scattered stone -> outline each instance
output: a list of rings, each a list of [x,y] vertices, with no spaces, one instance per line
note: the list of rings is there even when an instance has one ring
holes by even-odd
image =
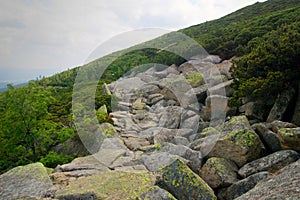
[[[249,175],[257,173],[263,171],[268,171],[272,173],[273,173],[290,164],[296,161],[300,158],[300,154],[292,150],[283,150],[278,152],[277,152],[253,161],[244,165],[238,172],[240,176],[245,177],[249,176]]]
[[[288,199],[290,200],[299,199],[300,171],[300,160],[295,162],[277,172],[275,175],[260,182],[252,189],[245,194],[240,196],[236,200],[254,200],[261,199],[259,200],[278,199]]]
[[[54,193],[55,189],[49,177],[45,168],[42,163],[33,163],[35,164],[30,164],[23,166],[16,167],[1,175],[0,176],[0,199],[40,199],[43,197],[47,197],[47,195]]]
[[[292,149],[298,151],[300,151],[300,127],[296,128],[283,128],[278,131],[278,135],[281,145],[283,149]]]
[[[190,170],[188,166],[186,166],[183,162],[179,160],[175,160],[169,165],[160,170],[161,176],[157,178],[157,182],[158,186],[170,192],[176,198],[181,200],[196,199],[210,200],[217,199],[213,191],[200,177]]]

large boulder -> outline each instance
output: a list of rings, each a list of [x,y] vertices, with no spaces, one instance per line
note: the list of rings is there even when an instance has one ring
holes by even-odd
[[[300,172],[300,160],[282,169],[275,174],[275,176],[272,176],[258,183],[253,189],[249,191],[245,194],[235,199],[238,200],[254,200],[261,199],[259,200],[278,199],[299,199]]]
[[[217,199],[212,189],[197,175],[186,166],[183,162],[179,160],[175,160],[169,165],[160,170],[161,176],[157,180],[157,184],[164,189],[168,191],[176,198],[182,200],[197,199],[210,200]]]
[[[231,185],[230,187],[223,190],[220,190],[218,197],[221,199],[227,200],[231,200],[236,198],[244,194],[250,190],[255,187],[258,182],[272,176],[272,174],[268,172],[260,172],[256,174],[254,174],[250,176]]]
[[[78,199],[136,199],[140,195],[146,193],[148,190],[153,189],[153,185],[152,178],[148,173],[134,172],[110,171],[105,173],[97,174],[85,178],[79,179],[75,182],[70,183],[66,188],[57,191],[55,197],[59,199],[69,200]]]
[[[49,177],[46,169],[42,163],[35,163],[33,164],[29,164],[25,166],[21,166],[14,168],[0,176],[0,199],[39,199],[47,196],[52,194],[54,187]]]
[[[246,129],[238,129],[240,130],[235,130],[224,136],[219,138],[218,139],[212,149],[207,156],[212,157],[217,157],[226,158],[233,161],[240,167],[246,163],[254,160],[260,157],[261,149],[261,142],[258,135],[257,134],[250,130]]]
[[[242,177],[246,177],[252,174],[257,173],[263,171],[268,171],[272,173],[273,173],[286,166],[294,162],[300,158],[300,154],[292,150],[281,150],[283,151],[276,152],[274,153],[259,159],[253,161],[244,165],[238,172]]]
[[[236,165],[236,164],[229,160],[222,158],[218,158],[214,157],[207,160],[207,161],[201,169],[200,175],[205,182],[213,189],[221,187],[226,187],[238,181],[237,174],[238,169]]]
[[[278,131],[278,135],[281,145],[283,149],[292,149],[298,151],[300,151],[300,127],[296,128],[285,128],[281,129]]]

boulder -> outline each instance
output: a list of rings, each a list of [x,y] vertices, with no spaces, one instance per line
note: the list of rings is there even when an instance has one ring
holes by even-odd
[[[153,153],[149,155],[142,155],[141,160],[142,158],[143,163],[149,171],[154,172],[158,171],[159,169],[164,167],[168,165],[174,161],[174,160],[179,159],[185,162],[186,163],[190,162],[189,161],[179,156],[165,152],[161,152],[157,153]]]
[[[181,161],[177,159],[169,165],[165,167],[160,170],[161,175],[157,179],[157,185],[164,189],[168,191],[177,199],[183,200],[194,199],[199,199],[208,200],[217,199],[212,189],[196,174],[192,171]]]
[[[298,151],[300,151],[300,127],[296,128],[285,128],[281,129],[278,131],[278,135],[281,145],[283,149],[292,149]]]
[[[300,172],[300,160],[287,166],[276,173],[275,175],[260,182],[252,189],[246,193],[235,199],[237,200],[254,200],[261,199],[259,200],[278,199],[299,199]]]
[[[259,172],[248,177],[233,184],[228,188],[224,190],[221,190],[220,195],[223,197],[219,199],[222,199],[227,200],[231,200],[236,198],[244,194],[250,190],[255,187],[256,184],[260,181],[272,176],[272,174],[268,172]]]
[[[79,179],[75,182],[69,183],[71,184],[66,187],[57,191],[55,197],[59,199],[69,200],[78,199],[136,199],[140,195],[145,193],[149,190],[153,189],[153,185],[152,178],[148,173],[136,172],[110,171],[112,172],[101,173],[103,174],[97,174],[84,178]]]
[[[0,199],[41,199],[42,197],[51,196],[55,189],[49,177],[46,169],[42,163],[34,163],[29,165],[16,167],[1,175],[0,176]]]
[[[293,88],[289,88],[291,89],[285,90],[277,97],[277,98],[271,110],[267,119],[267,122],[271,122],[275,120],[283,120],[283,116],[286,111],[287,110],[289,105],[295,94],[295,90]]]
[[[202,153],[198,151],[195,151],[185,146],[181,145],[176,145],[169,143],[163,143],[160,149],[159,148],[159,152],[166,152],[173,155],[177,155],[181,157],[190,161],[188,164],[192,170],[196,173],[199,173],[202,165],[202,161],[203,157]]]
[[[238,181],[237,174],[238,169],[236,165],[236,164],[231,161],[224,158],[220,158],[212,157],[214,158],[209,158],[202,168],[201,169],[200,175],[203,180],[213,189],[223,187],[227,187],[234,183]]]
[[[155,185],[154,189],[152,189],[143,194],[138,197],[138,200],[176,200],[176,198],[171,194],[167,191],[156,186]]]
[[[256,124],[252,125],[252,127],[255,131],[260,137],[264,145],[270,152],[274,152],[278,151],[282,149],[281,146],[279,139],[277,134],[268,129],[265,124],[261,123]]]
[[[209,152],[208,156],[211,157],[217,157],[226,158],[233,161],[240,167],[246,163],[254,160],[260,157],[261,149],[261,142],[257,134],[250,130],[246,129],[238,129],[240,130],[235,130],[224,136],[219,138],[218,139],[215,144],[211,151]]]
[[[300,154],[292,150],[282,150],[261,158],[248,163],[243,166],[238,172],[240,176],[245,177],[249,176],[249,175],[257,173],[263,171],[268,171],[272,173],[273,173],[286,166],[294,162],[300,158]]]

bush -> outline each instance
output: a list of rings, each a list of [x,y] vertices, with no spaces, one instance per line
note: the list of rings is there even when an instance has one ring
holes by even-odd
[[[50,151],[46,156],[41,158],[40,161],[42,163],[47,167],[54,168],[58,165],[64,164],[70,162],[73,158],[73,157],[68,155],[58,154],[56,152],[52,151]]]

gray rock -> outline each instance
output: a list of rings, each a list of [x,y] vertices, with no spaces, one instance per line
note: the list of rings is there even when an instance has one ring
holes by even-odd
[[[185,162],[186,164],[189,161],[179,156],[175,155],[165,152],[161,152],[159,153],[155,153],[148,155],[142,155],[141,159],[148,170],[152,172],[156,172],[163,167],[167,166],[168,165],[174,161],[174,160],[179,159]]]
[[[264,145],[270,152],[274,152],[278,151],[282,149],[281,146],[279,139],[277,134],[269,130],[264,124],[260,123],[256,124],[255,123],[252,127],[255,131],[260,137]]]
[[[188,164],[192,170],[196,173],[199,173],[202,165],[202,161],[203,157],[202,153],[198,151],[195,151],[185,146],[181,145],[176,145],[169,143],[163,143],[161,149],[160,147],[159,152],[166,152],[173,155],[177,155],[186,159],[190,161]]]
[[[175,136],[173,140],[173,143],[177,145],[181,145],[188,146],[189,142],[190,141],[186,138],[181,136]]]
[[[53,193],[50,191],[55,189],[49,177],[45,168],[42,163],[28,164],[30,165],[16,167],[1,175],[0,176],[0,199],[27,199],[25,198],[39,199],[46,196],[48,194]]]
[[[244,165],[238,172],[240,176],[245,177],[249,176],[249,175],[257,173],[263,171],[268,171],[272,173],[273,173],[290,164],[294,162],[300,158],[300,154],[294,151],[290,150],[284,150],[277,152],[253,161]]]
[[[176,198],[171,194],[167,191],[156,186],[155,185],[154,189],[150,190],[147,192],[141,195],[140,195],[138,199],[141,200],[176,200]]]
[[[274,199],[279,200],[283,199],[290,200],[294,200],[299,199],[300,172],[300,160],[299,160],[284,168],[279,171],[273,176],[258,183],[253,189],[249,191],[245,194],[237,198],[236,200],[254,200],[258,199],[263,200]]]
[[[194,133],[192,129],[172,129],[160,128],[153,134],[153,138],[154,144],[160,144],[164,142],[175,143],[175,141],[174,141],[176,136],[179,136],[187,138]]]
[[[221,187],[226,187],[238,181],[237,177],[237,173],[238,169],[236,165],[236,164],[231,161],[224,158],[220,158],[212,157],[214,158],[209,158],[202,168],[201,169],[200,175],[205,182],[213,189]]]
[[[182,107],[172,106],[171,107],[167,107],[166,109],[161,115],[159,122],[159,127],[163,127],[173,129],[179,128],[181,120],[182,111]]]
[[[300,151],[300,127],[296,127],[298,128],[283,128],[278,131],[278,135],[281,145],[283,149],[292,149],[298,151]]]
[[[255,187],[258,182],[272,176],[272,174],[268,172],[259,172],[248,177],[233,184],[228,188],[224,191],[221,192],[223,193],[222,195],[224,200],[229,200],[234,199],[244,194],[250,190]]]
[[[161,176],[157,180],[157,184],[162,188],[168,191],[176,198],[182,200],[197,199],[210,200],[217,199],[212,189],[197,175],[190,170],[188,166],[186,166],[183,162],[179,160],[175,160],[169,165],[160,170]]]
[[[275,103],[272,108],[267,119],[267,122],[271,122],[275,120],[282,120],[283,118],[283,116],[287,109],[290,103],[290,102],[293,98],[295,94],[295,90],[293,88],[289,88],[291,89],[285,90],[278,96],[278,97],[275,102]]]

